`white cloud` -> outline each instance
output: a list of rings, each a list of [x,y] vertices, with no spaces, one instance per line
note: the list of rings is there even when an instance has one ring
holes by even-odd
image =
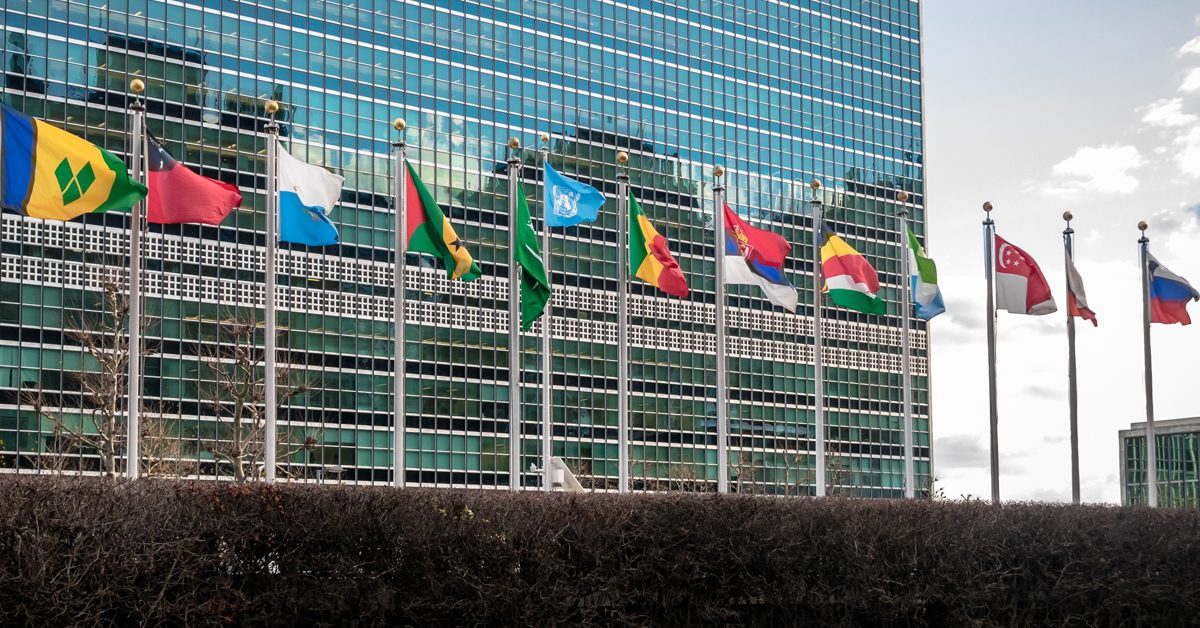
[[[1193,92],[1200,91],[1200,67],[1192,68],[1184,78],[1180,86],[1179,91],[1184,92]]]
[[[1199,119],[1198,115],[1182,112],[1183,98],[1172,98],[1170,99],[1161,99],[1138,110],[1144,112],[1142,122],[1154,127],[1176,127],[1189,125]]]
[[[1182,57],[1189,54],[1200,54],[1200,36],[1198,36],[1183,45],[1178,52],[1178,56]]]
[[[1176,138],[1173,143],[1176,148],[1175,159],[1177,165],[1184,174],[1194,178],[1200,178],[1200,126],[1195,126]]]
[[[1043,188],[1047,194],[1062,197],[1072,197],[1084,192],[1127,194],[1135,190],[1139,182],[1130,172],[1142,166],[1146,162],[1135,146],[1118,144],[1093,147],[1079,147],[1073,155],[1053,166],[1051,172],[1053,180]]]

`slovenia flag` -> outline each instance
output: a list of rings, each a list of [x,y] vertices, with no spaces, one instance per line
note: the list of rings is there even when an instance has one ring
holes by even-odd
[[[278,172],[280,241],[316,246],[334,245],[340,241],[338,231],[328,216],[340,198],[344,178],[319,167],[304,163],[289,153],[281,144],[278,150]]]

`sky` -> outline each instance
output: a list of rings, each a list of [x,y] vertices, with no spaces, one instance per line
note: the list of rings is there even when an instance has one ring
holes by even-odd
[[[991,201],[998,234],[1033,256],[1048,278],[1060,312],[1039,317],[999,313],[997,325],[1001,495],[1004,500],[1070,501],[1071,495],[1062,213],[1069,210],[1075,215],[1075,260],[1100,325],[1077,324],[1081,493],[1084,502],[1120,501],[1118,431],[1145,417],[1137,222],[1146,219],[1152,254],[1165,266],[1200,286],[1200,3],[1189,1],[1043,0],[927,0],[923,3],[927,193],[930,221],[928,251],[936,262],[948,312],[932,322],[932,425],[937,486],[950,498],[990,498],[985,283],[983,271],[982,202]],[[1200,415],[1194,366],[1200,357],[1200,304],[1191,305],[1196,325],[1153,325],[1155,413],[1158,420]]]

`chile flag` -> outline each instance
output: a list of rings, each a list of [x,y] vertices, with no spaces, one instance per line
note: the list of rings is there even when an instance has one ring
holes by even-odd
[[[199,175],[174,159],[154,138],[150,138],[148,149],[149,168],[148,173],[148,222],[160,224],[195,223],[217,225],[235,208],[241,205],[242,197],[237,187],[223,182]]]

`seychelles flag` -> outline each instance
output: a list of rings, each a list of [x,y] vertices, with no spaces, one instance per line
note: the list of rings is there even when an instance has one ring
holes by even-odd
[[[825,280],[825,291],[835,305],[865,313],[882,314],[886,313],[886,306],[882,299],[877,296],[880,286],[877,272],[862,255],[823,224],[824,242],[821,249],[822,270]]]
[[[321,167],[306,164],[290,154],[281,144],[278,149],[278,172],[280,241],[316,246],[334,245],[339,242],[338,230],[329,218],[329,214],[340,198],[344,178],[334,174]]]
[[[1191,322],[1186,306],[1189,301],[1200,300],[1200,295],[1187,280],[1175,274],[1159,263],[1153,256],[1148,254],[1148,262],[1150,278],[1151,322],[1165,324],[1179,323],[1186,326]]]
[[[782,236],[748,225],[726,204],[724,210],[726,235],[724,268],[725,282],[730,284],[758,285],[770,302],[794,312],[798,302],[797,292],[785,275],[783,268],[784,262],[791,249],[790,245]]]

